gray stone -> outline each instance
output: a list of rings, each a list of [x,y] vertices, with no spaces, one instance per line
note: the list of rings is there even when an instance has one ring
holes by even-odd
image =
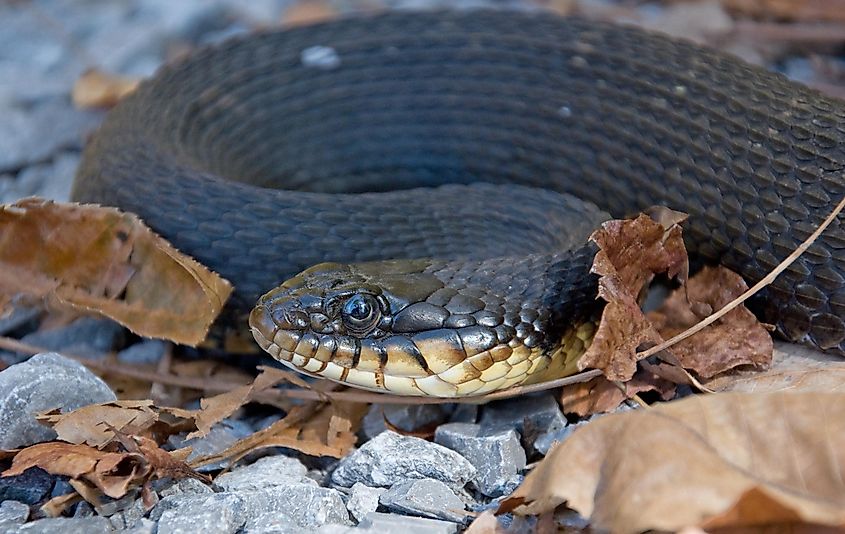
[[[68,534],[92,534],[109,533],[113,531],[108,518],[98,517],[74,518],[50,518],[37,520],[20,526],[17,532],[23,534],[53,534],[57,533]]]
[[[98,506],[97,511],[99,515],[108,516],[115,529],[124,529],[131,528],[138,523],[146,515],[149,510],[141,498],[136,498],[126,505],[122,506],[120,510],[109,514],[104,512],[109,510],[103,510],[104,505]],[[151,508],[155,506],[159,501],[158,493],[150,492],[151,504]]]
[[[475,404],[465,403],[458,403],[449,418],[449,422],[474,423],[477,421],[478,417],[479,406]]]
[[[521,482],[523,477],[520,473],[526,466],[526,455],[520,443],[519,436],[514,429],[486,434],[482,432],[480,425],[464,423],[449,423],[438,427],[435,433],[435,442],[458,452],[476,468],[477,476],[472,482],[481,493],[492,498],[510,494]]]
[[[145,518],[141,518],[135,523],[120,531],[123,534],[155,534],[157,526],[155,522]]]
[[[483,432],[488,433],[511,429],[515,430],[521,435],[523,444],[529,452],[533,452],[533,442],[540,433],[551,432],[564,428],[568,423],[553,395],[545,393],[540,395],[534,395],[494,402],[483,407],[482,415],[479,422]]]
[[[123,341],[124,331],[122,326],[111,320],[91,317],[83,317],[66,326],[32,333],[22,338],[23,342],[50,350],[72,353],[88,357],[102,356],[113,350]]]
[[[423,479],[419,480],[407,480],[396,483],[386,492],[379,499],[380,504],[394,511],[457,522],[462,522],[465,515],[461,513],[465,508],[464,504],[449,487],[439,481],[431,479]]]
[[[340,66],[341,60],[335,49],[331,47],[317,45],[303,49],[301,53],[301,61],[304,66],[325,70],[329,70],[334,69]]]
[[[282,455],[263,457],[250,465],[239,467],[221,475],[215,479],[215,484],[224,490],[233,492],[258,490],[280,486],[287,486],[298,483],[317,485],[312,479],[307,476],[307,469],[298,459]]]
[[[315,534],[362,534],[367,531],[357,528],[349,526],[344,525],[332,524],[328,524],[322,526],[316,530],[315,529]]]
[[[32,357],[28,361],[14,365],[0,372],[0,448],[9,449],[53,439],[57,436],[53,430],[37,422],[34,417],[37,413],[58,408],[65,412],[90,404],[117,400],[116,396],[103,381],[79,363],[54,353],[43,353]]]
[[[389,487],[401,480],[431,478],[443,482],[453,489],[459,489],[476,476],[476,470],[470,462],[452,450],[416,437],[402,436],[392,431],[385,431],[366,443],[360,448],[341,460],[332,477],[334,484],[350,488],[357,481],[369,486]]]
[[[9,523],[22,524],[28,519],[30,512],[29,506],[22,502],[11,500],[5,500],[0,505],[0,523]]]
[[[244,498],[248,504],[248,512],[244,530],[248,531],[261,528],[260,517],[271,512],[288,519],[295,524],[302,528],[314,529],[324,524],[331,523],[350,524],[349,516],[341,495],[337,490],[319,487],[313,484],[294,484],[287,486],[278,486],[258,491],[237,493]]]
[[[416,405],[398,404],[373,404],[364,419],[362,427],[366,439],[371,439],[387,429],[385,420],[394,427],[407,432],[412,432],[422,428],[432,427],[449,419],[450,411],[447,405],[433,404]]]
[[[300,534],[303,529],[291,519],[274,511],[262,513],[251,519],[249,524],[242,530],[243,534]]]
[[[372,512],[359,524],[359,528],[369,533],[435,534],[456,534],[458,530],[458,525],[452,522],[423,518]]]
[[[150,514],[150,519],[158,522],[158,534],[191,534],[198,532],[217,534],[227,534],[237,532],[245,522],[249,511],[249,506],[245,498],[233,493],[219,493],[208,495],[175,495],[163,498]]]
[[[70,102],[68,94],[38,100],[33,102],[15,102],[0,106],[3,118],[0,122],[0,171],[12,170],[47,160],[53,155],[68,149],[81,150],[85,138],[101,120],[102,113],[75,109]],[[29,194],[40,192],[37,188]]]
[[[167,342],[160,340],[145,340],[139,343],[136,343],[121,351],[117,355],[117,359],[122,363],[137,365],[150,364],[155,364],[162,358],[168,346]]]
[[[183,478],[172,483],[158,491],[158,495],[163,498],[175,495],[205,495],[215,493],[210,486],[194,478]]]
[[[361,521],[368,513],[376,511],[379,505],[379,500],[382,494],[387,490],[384,488],[376,488],[367,486],[357,481],[352,487],[346,505],[349,512],[356,521]]]
[[[95,515],[94,509],[92,505],[86,501],[80,501],[76,506],[74,510],[73,517],[78,518],[91,517]]]
[[[35,321],[42,312],[35,308],[21,308],[14,308],[11,313],[5,316],[0,315],[0,335],[8,335],[13,331]]]
[[[245,422],[232,419],[225,419],[214,426],[206,436],[185,440],[183,436],[170,436],[167,443],[175,449],[187,447],[192,447],[192,451],[188,458],[188,462],[200,457],[221,452],[252,433],[252,427]],[[219,461],[196,469],[201,472],[209,472],[228,467],[228,461]]]
[[[545,456],[555,444],[563,441],[569,437],[575,429],[586,423],[588,421],[581,421],[577,423],[568,425],[561,429],[556,430],[552,432],[546,432],[539,435],[533,444],[536,451]]]
[[[8,200],[12,201],[28,196],[37,196],[58,201],[67,202],[70,197],[70,192],[76,169],[79,163],[80,157],[79,152],[61,152],[54,156],[51,162],[29,166],[19,173],[15,181],[15,186],[12,192],[17,198]]]

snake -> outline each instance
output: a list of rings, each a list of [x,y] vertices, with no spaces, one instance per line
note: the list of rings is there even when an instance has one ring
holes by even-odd
[[[270,29],[207,46],[165,66],[112,109],[85,148],[72,191],[73,200],[115,206],[135,213],[174,245],[233,282],[235,289],[221,322],[247,322],[258,344],[277,360],[304,373],[364,389],[406,395],[449,397],[468,396],[535,382],[568,365],[591,345],[601,307],[591,266],[597,249],[588,236],[604,221],[660,204],[689,214],[683,237],[695,264],[722,264],[755,284],[809,237],[845,193],[845,104],[777,74],[701,45],[633,27],[545,13],[482,11],[387,12],[286,29]],[[748,303],[752,310],[786,339],[845,355],[845,219],[841,214],[796,262]]]

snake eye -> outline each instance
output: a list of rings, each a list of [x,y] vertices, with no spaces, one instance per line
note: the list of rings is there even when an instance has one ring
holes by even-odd
[[[363,294],[359,293],[352,296],[344,303],[341,311],[341,315],[345,326],[350,333],[361,334],[366,334],[372,328],[377,325],[381,317],[381,313],[379,304],[374,296],[367,294]]]

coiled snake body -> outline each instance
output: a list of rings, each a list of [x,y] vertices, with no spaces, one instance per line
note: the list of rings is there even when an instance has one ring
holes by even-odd
[[[690,214],[684,237],[693,255],[704,262],[721,262],[755,283],[805,239],[845,193],[845,104],[723,54],[639,30],[580,20],[504,12],[397,13],[250,36],[205,49],[163,70],[113,110],[87,148],[72,194],[76,200],[115,205],[137,213],[178,247],[235,282],[232,311],[248,311],[257,297],[284,280],[252,313],[253,333],[267,351],[298,369],[362,387],[418,395],[469,395],[536,379],[589,344],[596,289],[589,267],[595,251],[585,238],[606,216],[582,198],[619,217],[659,203]],[[751,305],[786,338],[845,354],[845,219],[841,215],[812,247]]]

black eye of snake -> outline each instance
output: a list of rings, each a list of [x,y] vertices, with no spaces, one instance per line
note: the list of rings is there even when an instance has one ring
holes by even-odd
[[[341,315],[345,326],[353,333],[364,333],[377,324],[380,318],[380,311],[379,304],[373,296],[366,294],[355,294],[345,302],[341,311]]]

